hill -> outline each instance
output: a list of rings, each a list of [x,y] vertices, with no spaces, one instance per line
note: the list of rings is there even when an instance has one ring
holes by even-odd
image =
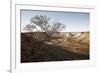
[[[52,39],[51,41],[43,43],[37,41],[33,39],[32,40],[31,34],[34,34],[32,33],[21,33],[21,61],[22,63],[31,62],[39,62],[54,61],[60,61],[75,60],[85,60],[89,59],[89,32],[71,32],[71,34],[67,32],[62,32],[58,35],[63,38],[57,39]],[[43,37],[45,39],[46,37],[43,32],[34,32],[35,35],[37,33],[38,35],[34,37],[37,38],[38,40],[42,39],[43,41]],[[42,45],[42,48],[40,51],[39,48],[41,47],[40,45]],[[56,36],[55,34],[54,36]]]

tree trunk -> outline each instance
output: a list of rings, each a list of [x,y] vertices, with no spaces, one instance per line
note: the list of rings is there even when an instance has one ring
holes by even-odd
[[[35,59],[39,54],[40,53],[42,48],[43,48],[43,42],[41,43],[39,43],[39,47],[35,55],[34,56]]]

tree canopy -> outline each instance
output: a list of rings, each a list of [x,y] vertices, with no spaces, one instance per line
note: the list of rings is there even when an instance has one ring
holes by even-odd
[[[36,26],[40,27],[41,31],[40,29],[41,32],[45,32],[45,33],[48,37],[52,37],[54,33],[55,34],[56,33],[57,34],[66,27],[65,26],[63,23],[55,21],[56,22],[50,23],[50,20],[51,18],[45,15],[36,15],[30,19],[30,24],[28,24],[23,28],[26,30],[30,32],[32,32],[36,29],[38,28]]]

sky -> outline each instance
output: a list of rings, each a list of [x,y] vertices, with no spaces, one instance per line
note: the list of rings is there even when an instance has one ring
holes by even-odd
[[[45,15],[51,18],[50,23],[55,22],[53,21],[58,21],[66,25],[65,27],[67,27],[61,32],[85,32],[89,31],[90,18],[88,17],[90,17],[89,13],[77,12],[69,12],[55,11],[44,11],[30,10],[21,10],[21,32],[22,32],[26,31],[22,29],[26,26],[25,25],[30,23],[30,19],[36,15]]]

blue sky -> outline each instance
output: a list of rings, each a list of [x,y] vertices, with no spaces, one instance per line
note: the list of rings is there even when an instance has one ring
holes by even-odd
[[[25,31],[23,30],[23,26],[24,28],[25,24],[29,24],[30,23],[30,19],[36,15],[45,15],[51,18],[50,23],[56,21],[58,21],[66,25],[66,29],[62,31],[67,32],[82,32],[89,31],[89,26],[90,22],[89,24],[90,18],[88,17],[90,17],[89,13],[75,12],[64,12],[56,11],[58,12],[54,11],[43,11],[29,10],[21,10],[21,32]]]

